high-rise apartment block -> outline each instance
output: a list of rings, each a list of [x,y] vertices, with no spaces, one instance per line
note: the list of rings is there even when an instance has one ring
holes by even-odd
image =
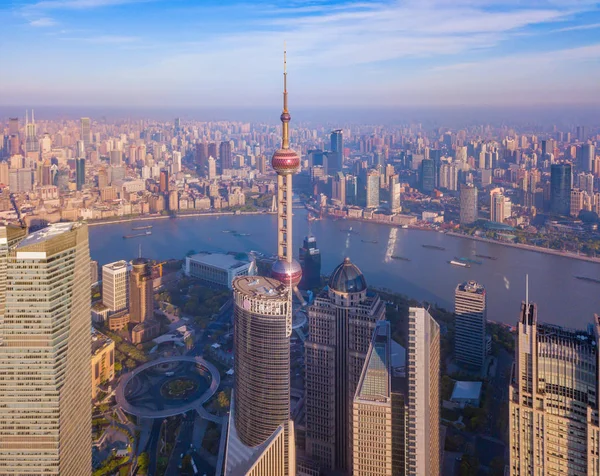
[[[91,386],[90,363],[91,346],[90,331],[90,263],[87,226],[82,224],[58,223],[29,235],[9,249],[6,264],[0,271],[6,284],[4,318],[1,329],[0,364],[2,375],[0,382],[0,474],[36,474],[70,476],[89,474],[91,467]]]
[[[560,475],[583,476],[600,474],[600,435],[598,397],[600,389],[598,380],[600,319],[597,314],[587,330],[575,330],[537,322],[537,305],[523,302],[517,329],[515,359],[509,392],[509,475],[514,476],[541,475],[548,476]]]
[[[478,218],[478,191],[476,187],[471,184],[463,184],[460,188],[460,225],[469,225],[474,223]]]
[[[125,260],[119,261],[107,264],[102,267],[102,302],[112,313],[127,309],[129,304],[129,275],[131,267]]]
[[[474,281],[469,281],[457,285],[455,292],[455,358],[459,364],[473,368],[482,369],[486,354],[486,317],[487,313],[486,292],[484,286]]]
[[[337,470],[352,474],[352,403],[376,324],[385,317],[385,305],[378,295],[369,291],[363,274],[347,257],[332,273],[328,286],[315,300],[308,310],[309,326],[309,337],[305,342],[306,379],[305,384],[306,444],[306,455],[326,470]]]
[[[380,175],[378,171],[372,169],[367,172],[366,189],[366,208],[375,208],[379,207],[380,203]]]
[[[147,320],[152,319],[154,306],[153,295],[153,281],[149,265],[149,260],[145,258],[137,258],[131,261],[131,270],[129,274],[129,296],[130,322],[135,323],[141,323]]]
[[[299,259],[302,269],[302,278],[299,284],[300,289],[309,289],[319,287],[321,283],[321,255],[315,237],[311,235],[305,237],[303,245],[299,251]]]

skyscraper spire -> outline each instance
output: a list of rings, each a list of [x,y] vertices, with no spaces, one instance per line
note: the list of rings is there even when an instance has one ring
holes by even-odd
[[[291,117],[288,111],[287,79],[287,72],[286,49],[284,42],[284,70],[283,74],[284,78],[283,105],[283,111],[280,118],[282,123],[282,149],[289,149],[289,124]]]

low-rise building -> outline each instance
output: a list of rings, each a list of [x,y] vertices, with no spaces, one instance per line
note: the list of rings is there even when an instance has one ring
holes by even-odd
[[[231,252],[227,253],[209,252],[203,252],[186,257],[186,261],[184,270],[187,276],[199,279],[210,284],[214,284],[225,288],[232,289],[232,283],[234,279],[239,276],[252,276],[256,274],[256,265],[254,259],[246,253],[239,253]]]
[[[130,315],[128,310],[124,310],[111,315],[108,318],[108,324],[109,330],[115,332],[127,328],[130,321]]]
[[[114,378],[115,345],[114,341],[98,331],[92,328],[92,335],[91,333],[92,345],[91,372],[92,376],[92,399],[96,398],[99,390],[99,386],[103,383],[112,381]]]
[[[141,343],[146,342],[155,338],[160,334],[160,323],[156,321],[152,320],[147,320],[136,325],[133,328],[131,332],[131,340],[132,344],[137,344]]]

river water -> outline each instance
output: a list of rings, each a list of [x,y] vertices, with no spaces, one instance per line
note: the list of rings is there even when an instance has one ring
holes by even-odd
[[[517,321],[521,302],[525,299],[525,275],[529,275],[529,300],[538,303],[538,320],[571,327],[583,328],[592,321],[594,312],[600,313],[600,284],[575,279],[576,274],[600,279],[600,265],[580,260],[523,250],[491,243],[485,243],[428,231],[402,229],[364,222],[325,220],[312,222],[312,229],[322,254],[322,274],[329,274],[347,255],[361,268],[369,285],[388,288],[419,300],[425,300],[453,310],[454,289],[459,282],[474,279],[486,286],[488,301],[488,319],[514,325]],[[154,259],[183,258],[188,251],[258,251],[271,254],[276,250],[276,217],[272,215],[256,215],[197,217],[143,221],[144,226],[153,223],[152,236],[123,240],[123,234],[132,233],[132,222],[90,227],[90,247],[92,259],[99,261],[100,265],[121,259],[129,260],[137,256],[141,244],[143,256]],[[308,229],[305,210],[296,208],[293,232],[295,255]],[[470,268],[460,268],[447,263],[455,257],[470,257],[482,261],[482,265],[472,264]],[[495,256],[497,261],[474,258],[475,254]],[[234,230],[251,235],[238,237],[222,230]],[[423,243],[439,246],[446,250],[422,248]],[[409,257],[411,261],[393,260],[390,255]],[[351,225],[353,233],[345,232]],[[378,242],[367,244],[361,240]]]

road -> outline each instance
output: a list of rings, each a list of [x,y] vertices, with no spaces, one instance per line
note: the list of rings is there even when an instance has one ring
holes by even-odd
[[[155,419],[153,423],[151,434],[146,450],[149,456],[149,461],[148,476],[155,476],[157,471],[157,455],[158,445],[160,437],[160,430],[162,423],[163,419]]]
[[[181,455],[184,455],[189,451],[192,440],[194,421],[194,412],[188,412],[185,416],[181,424],[179,433],[170,459],[165,474],[168,475],[174,475],[178,474],[182,461]]]

